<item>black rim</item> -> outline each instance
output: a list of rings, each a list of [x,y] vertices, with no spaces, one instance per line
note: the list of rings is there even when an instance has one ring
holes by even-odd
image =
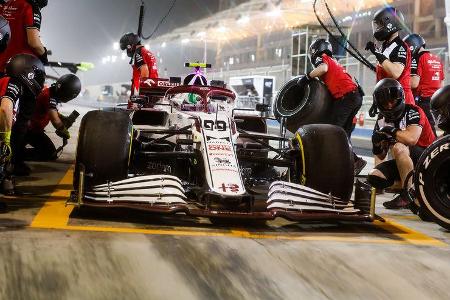
[[[450,209],[450,159],[448,159],[440,165],[436,170],[433,175],[434,180],[431,185],[437,200],[445,207]]]
[[[300,87],[294,87],[291,92],[288,90],[282,98],[280,102],[280,109],[279,113],[283,115],[290,115],[294,114],[299,111],[302,110],[307,103],[307,99],[309,99],[310,91],[310,86],[306,84],[306,88],[300,89]],[[293,97],[290,95],[300,90],[301,89],[302,93],[299,97]],[[296,100],[300,98],[301,99],[299,102],[291,100]]]

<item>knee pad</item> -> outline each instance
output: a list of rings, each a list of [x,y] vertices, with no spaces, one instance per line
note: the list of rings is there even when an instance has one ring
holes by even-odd
[[[393,180],[385,179],[381,177],[374,175],[369,175],[367,181],[374,187],[378,189],[384,189],[389,187],[393,185],[394,183],[394,181]]]

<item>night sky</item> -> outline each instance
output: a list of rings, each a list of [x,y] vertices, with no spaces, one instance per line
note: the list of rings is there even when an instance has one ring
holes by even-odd
[[[105,51],[111,48],[113,43],[119,40],[123,33],[137,30],[140,0],[49,0],[49,5],[42,10],[43,22],[41,36],[47,47],[53,51],[51,59],[68,60],[98,61],[100,57],[106,55]],[[218,10],[218,0],[179,0],[171,14],[156,35],[161,34],[194,21],[198,18],[205,17]],[[172,0],[146,0],[146,17],[144,31],[145,36],[150,34],[171,5]]]

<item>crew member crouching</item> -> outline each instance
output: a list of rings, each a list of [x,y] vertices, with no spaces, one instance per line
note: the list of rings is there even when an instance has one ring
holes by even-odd
[[[78,77],[72,74],[67,74],[58,79],[57,82],[48,87],[44,88],[37,98],[36,108],[33,115],[27,132],[25,136],[25,145],[31,145],[33,148],[27,148],[20,152],[23,156],[17,158],[14,167],[14,175],[19,176],[26,176],[30,174],[30,169],[24,162],[24,160],[41,161],[51,161],[57,159],[57,151],[53,141],[49,138],[45,132],[46,126],[51,122],[58,136],[66,140],[70,139],[70,134],[68,130],[67,118],[59,114],[57,107],[59,103],[66,103],[76,98],[79,94],[81,90],[81,83]]]
[[[405,104],[405,93],[400,83],[394,79],[386,78],[377,83],[373,94],[374,100],[380,112],[372,136],[373,152],[379,159],[384,160],[389,152],[393,158],[379,164],[369,173],[368,180],[371,185],[377,188],[382,189],[392,186],[394,182],[400,180],[404,187],[408,175],[414,168],[415,164],[424,150],[436,139],[429,122],[421,108],[414,105]],[[386,208],[393,209],[405,208],[409,207],[409,199],[407,195],[407,191],[404,191],[392,200],[382,203]],[[407,183],[407,187],[409,188],[410,183]]]
[[[0,191],[4,194],[9,194],[14,193],[14,188],[13,181],[6,167],[10,163],[15,147],[11,147],[14,142],[15,136],[11,135],[14,119],[20,120],[22,116],[21,110],[16,114],[19,102],[26,101],[31,101],[41,92],[45,79],[45,70],[44,66],[40,60],[34,56],[29,54],[19,54],[10,59],[6,67],[6,76],[0,79],[0,102],[1,106],[0,113],[0,180],[1,184]]]

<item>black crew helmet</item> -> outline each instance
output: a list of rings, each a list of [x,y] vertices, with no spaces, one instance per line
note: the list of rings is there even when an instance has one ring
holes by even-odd
[[[127,52],[128,57],[133,57],[137,45],[139,45],[141,41],[140,37],[137,34],[130,32],[123,35],[120,40],[120,46],[121,50],[126,50]]]
[[[6,66],[6,73],[8,76],[17,78],[24,86],[28,88],[31,93],[36,96],[41,92],[45,82],[45,78],[46,74],[44,65],[38,58],[32,55],[28,54],[18,54],[11,58],[8,62]]]
[[[403,14],[395,8],[391,6],[387,6],[377,11],[374,15],[372,22],[373,36],[379,41],[385,41],[389,39],[393,34],[401,30],[403,26],[404,18]]]
[[[0,52],[1,52],[5,51],[8,45],[11,35],[11,30],[9,24],[9,22],[2,16],[0,16]]]
[[[320,38],[313,41],[310,46],[309,49],[310,60],[314,63],[314,60],[318,57],[322,56],[322,54],[326,54],[332,57],[333,53],[332,45],[331,44],[328,40],[321,38]]]
[[[28,0],[29,3],[34,6],[39,7],[37,8],[41,9],[47,6],[48,4],[48,0]]]
[[[70,101],[74,99],[78,96],[81,91],[81,81],[76,75],[72,74],[67,74],[60,77],[52,86],[54,90],[54,97],[57,101],[65,103]]]
[[[413,56],[417,54],[421,47],[425,48],[426,46],[426,42],[422,36],[418,34],[412,33],[405,37],[403,40],[409,47]]]
[[[375,87],[373,95],[375,102],[380,113],[385,119],[388,122],[394,122],[399,120],[404,115],[405,109],[405,95],[404,90],[400,83],[394,79],[389,78],[385,78],[378,82]]]
[[[431,99],[431,110],[436,122],[437,126],[442,130],[446,132],[447,134],[450,133],[450,85],[447,85],[435,92]]]

